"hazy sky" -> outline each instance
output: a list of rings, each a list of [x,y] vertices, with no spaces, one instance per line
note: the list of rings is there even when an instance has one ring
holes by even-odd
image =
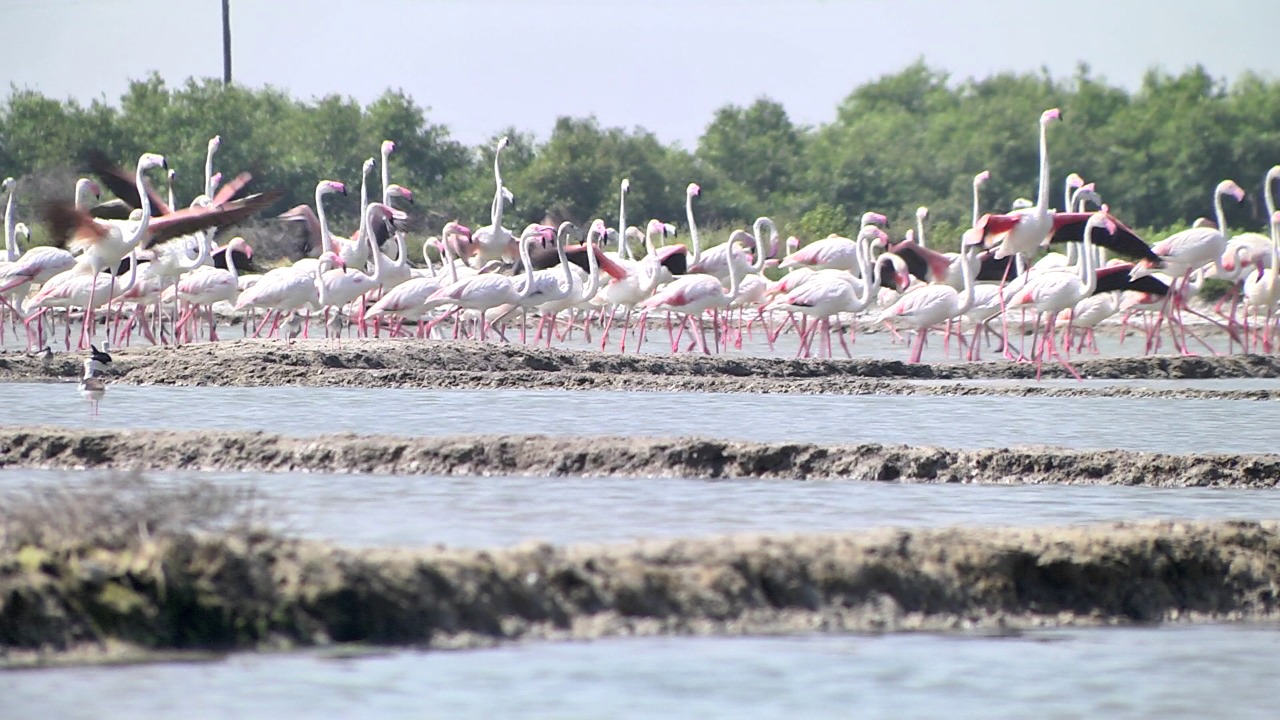
[[[693,146],[716,108],[728,103],[746,104],[765,94],[783,103],[795,122],[812,125],[832,119],[836,105],[858,84],[903,67],[919,57],[959,80],[1003,70],[1034,70],[1046,65],[1056,77],[1069,76],[1081,59],[1108,81],[1133,89],[1152,65],[1176,72],[1200,61],[1217,77],[1233,78],[1246,69],[1280,78],[1280,56],[1273,39],[1280,25],[1280,0],[1238,0],[1229,4],[1190,0],[987,0],[965,3],[934,0],[596,0],[231,0],[234,81],[255,87],[271,83],[303,99],[336,92],[367,102],[389,87],[402,88],[460,140],[474,145],[510,124],[545,138],[558,115],[597,116],[604,126],[644,126],[665,140]],[[58,98],[117,100],[128,83],[155,69],[173,86],[192,76],[222,76],[220,0],[0,0],[7,35],[0,47],[0,76]]]

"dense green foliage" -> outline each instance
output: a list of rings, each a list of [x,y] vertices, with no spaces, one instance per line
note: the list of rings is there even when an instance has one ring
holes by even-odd
[[[908,221],[919,204],[930,207],[943,239],[969,218],[971,177],[982,169],[992,171],[983,206],[1006,209],[1015,197],[1036,195],[1038,115],[1045,107],[1062,107],[1064,121],[1049,130],[1054,186],[1051,205],[1059,206],[1062,177],[1072,170],[1095,182],[1116,213],[1136,227],[1177,227],[1210,212],[1214,184],[1229,176],[1253,191],[1245,206],[1228,208],[1233,225],[1256,228],[1264,222],[1259,183],[1268,168],[1280,161],[1280,83],[1248,74],[1227,85],[1197,67],[1175,76],[1152,70],[1132,94],[1095,79],[1083,65],[1070,81],[1039,74],[1003,74],[954,84],[946,74],[919,63],[857,88],[839,105],[834,121],[815,128],[794,125],[781,105],[763,97],[747,107],[727,106],[717,111],[693,151],[664,143],[644,129],[601,128],[594,118],[561,118],[545,141],[511,128],[512,145],[503,155],[503,179],[519,199],[507,225],[539,220],[616,218],[619,180],[630,177],[629,218],[683,220],[684,189],[691,180],[704,186],[698,215],[708,226],[745,224],[761,213],[780,219],[786,232],[810,237],[845,231],[864,209],[882,210],[896,222]],[[493,193],[492,145],[466,148],[403,92],[389,90],[367,107],[337,95],[301,102],[274,88],[223,87],[216,80],[191,80],[173,89],[156,76],[132,83],[117,105],[52,100],[32,90],[14,88],[0,110],[0,174],[26,176],[75,169],[84,151],[97,146],[126,166],[144,149],[165,153],[179,172],[178,196],[189,198],[200,192],[206,139],[217,133],[224,139],[216,164],[227,171],[252,170],[266,186],[287,190],[280,207],[309,201],[317,179],[334,178],[352,185],[352,196],[335,207],[342,221],[352,221],[360,165],[388,137],[398,144],[390,167],[393,179],[417,192],[419,214],[434,226],[451,216],[484,225]]]

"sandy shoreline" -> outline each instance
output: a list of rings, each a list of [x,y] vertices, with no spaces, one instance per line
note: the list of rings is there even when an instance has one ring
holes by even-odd
[[[694,438],[571,438],[534,435],[508,435],[425,438],[347,434],[295,437],[252,431],[107,431],[42,428],[0,427],[0,468],[93,468],[118,470],[283,471],[449,475],[613,476],[634,477],[833,479],[939,483],[1080,484],[1179,487],[1275,487],[1280,481],[1280,455],[1168,454],[1111,450],[1099,451],[1033,447],[967,450],[875,444],[847,445],[739,442]]]
[[[355,642],[442,648],[469,647],[518,638],[586,639],[618,635],[991,630],[1164,621],[1275,620],[1280,591],[1280,526],[1272,522],[1169,523],[1165,522],[1070,528],[1009,529],[885,530],[825,535],[765,535],[560,547],[533,543],[497,550],[348,550],[326,543],[261,536],[161,537],[124,550],[25,548],[0,560],[0,663],[11,667],[112,658],[128,652],[281,648]]]
[[[312,386],[614,390],[836,394],[1166,397],[1280,400],[1280,390],[1218,390],[1113,386],[1075,387],[915,381],[1034,380],[1035,367],[1027,363],[992,362],[911,365],[895,360],[835,360],[614,354],[579,350],[539,349],[509,344],[365,339],[334,341],[314,340],[287,345],[276,341],[246,340],[170,348],[125,348],[112,351],[116,361],[106,374],[111,383],[225,386]],[[1280,378],[1280,357],[1251,356],[1107,358],[1078,360],[1075,367],[1087,377],[1101,379],[1179,379]],[[82,353],[58,353],[48,360],[19,351],[0,352],[0,381],[51,381],[79,377]],[[1044,368],[1046,378],[1065,378],[1065,371],[1055,364]]]

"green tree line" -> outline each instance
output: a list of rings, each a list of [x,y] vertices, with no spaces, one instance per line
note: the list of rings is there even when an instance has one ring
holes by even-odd
[[[690,181],[702,185],[698,219],[710,227],[741,226],[768,213],[805,240],[832,232],[848,233],[861,212],[875,209],[906,225],[921,204],[948,233],[969,222],[972,176],[985,168],[993,175],[984,191],[983,208],[1005,210],[1017,196],[1034,197],[1038,175],[1037,118],[1046,107],[1062,107],[1064,122],[1049,129],[1054,188],[1051,205],[1059,206],[1062,178],[1074,171],[1095,182],[1115,213],[1136,227],[1177,228],[1212,212],[1211,191],[1220,179],[1232,177],[1252,193],[1244,205],[1227,209],[1232,225],[1257,229],[1264,224],[1260,179],[1280,158],[1280,83],[1249,73],[1228,83],[1196,67],[1175,75],[1152,69],[1134,93],[1105,83],[1082,65],[1070,79],[1056,79],[1045,73],[1000,74],[956,83],[946,73],[919,62],[856,88],[839,104],[833,121],[812,128],[793,123],[782,104],[767,98],[717,109],[693,150],[662,142],[648,130],[603,127],[593,118],[561,117],[545,140],[513,126],[504,132],[513,142],[503,154],[503,180],[518,198],[506,224],[600,217],[616,222],[619,180],[629,177],[628,216],[634,223],[652,217],[680,223],[684,216],[684,189]],[[274,88],[223,87],[216,79],[191,79],[174,88],[155,76],[132,82],[117,104],[52,99],[35,90],[13,88],[0,110],[0,174],[28,177],[80,171],[85,151],[96,147],[128,168],[143,150],[162,152],[178,171],[177,195],[188,200],[202,190],[205,142],[216,133],[224,140],[215,165],[228,173],[251,170],[258,186],[284,189],[280,208],[310,201],[316,181],[326,178],[348,182],[352,196],[335,204],[339,220],[354,227],[360,167],[386,137],[398,143],[390,164],[392,179],[417,193],[419,221],[432,228],[451,218],[484,225],[493,193],[492,142],[471,148],[451,138],[447,128],[431,121],[428,110],[401,91],[389,90],[366,106],[340,94],[302,101]]]

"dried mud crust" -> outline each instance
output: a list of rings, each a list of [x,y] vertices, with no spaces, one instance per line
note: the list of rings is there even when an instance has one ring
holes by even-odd
[[[617,390],[861,394],[1166,397],[1208,397],[1242,399],[1280,399],[1280,390],[1157,389],[1120,386],[1088,387],[1046,387],[1029,384],[1012,385],[907,383],[902,380],[1034,380],[1036,368],[1026,363],[995,362],[911,365],[897,360],[837,360],[612,354],[592,351],[531,348],[511,344],[363,339],[341,341],[312,340],[293,343],[247,340],[169,348],[131,348],[112,351],[116,361],[106,374],[110,381],[134,384],[261,386],[315,386]],[[1280,357],[1249,355],[1217,357],[1163,357],[1080,359],[1075,366],[1085,377],[1100,379],[1280,378]],[[81,370],[81,353],[60,353],[47,360],[18,351],[0,352],[0,381],[75,379]],[[1044,366],[1045,378],[1068,377],[1059,365]]]
[[[966,450],[873,444],[847,445],[735,442],[695,438],[567,438],[536,435],[474,436],[422,438],[344,434],[299,438],[259,432],[219,431],[102,431],[47,428],[0,428],[0,468],[94,468],[156,470],[348,472],[352,473],[719,478],[844,479],[899,482],[1077,484],[1182,487],[1275,487],[1280,481],[1280,455],[1171,454],[1119,451],[1083,451],[1036,447]]]
[[[343,642],[461,648],[520,638],[594,638],[617,635],[1000,629],[1164,621],[1275,620],[1280,589],[1280,528],[1273,522],[1164,523],[1062,528],[1014,529],[883,530],[824,535],[762,535],[557,547],[538,543],[493,550],[349,550],[331,544],[258,535],[152,537],[129,549],[26,547],[0,556],[0,664],[39,664],[68,651],[126,646],[154,651],[307,646]]]

